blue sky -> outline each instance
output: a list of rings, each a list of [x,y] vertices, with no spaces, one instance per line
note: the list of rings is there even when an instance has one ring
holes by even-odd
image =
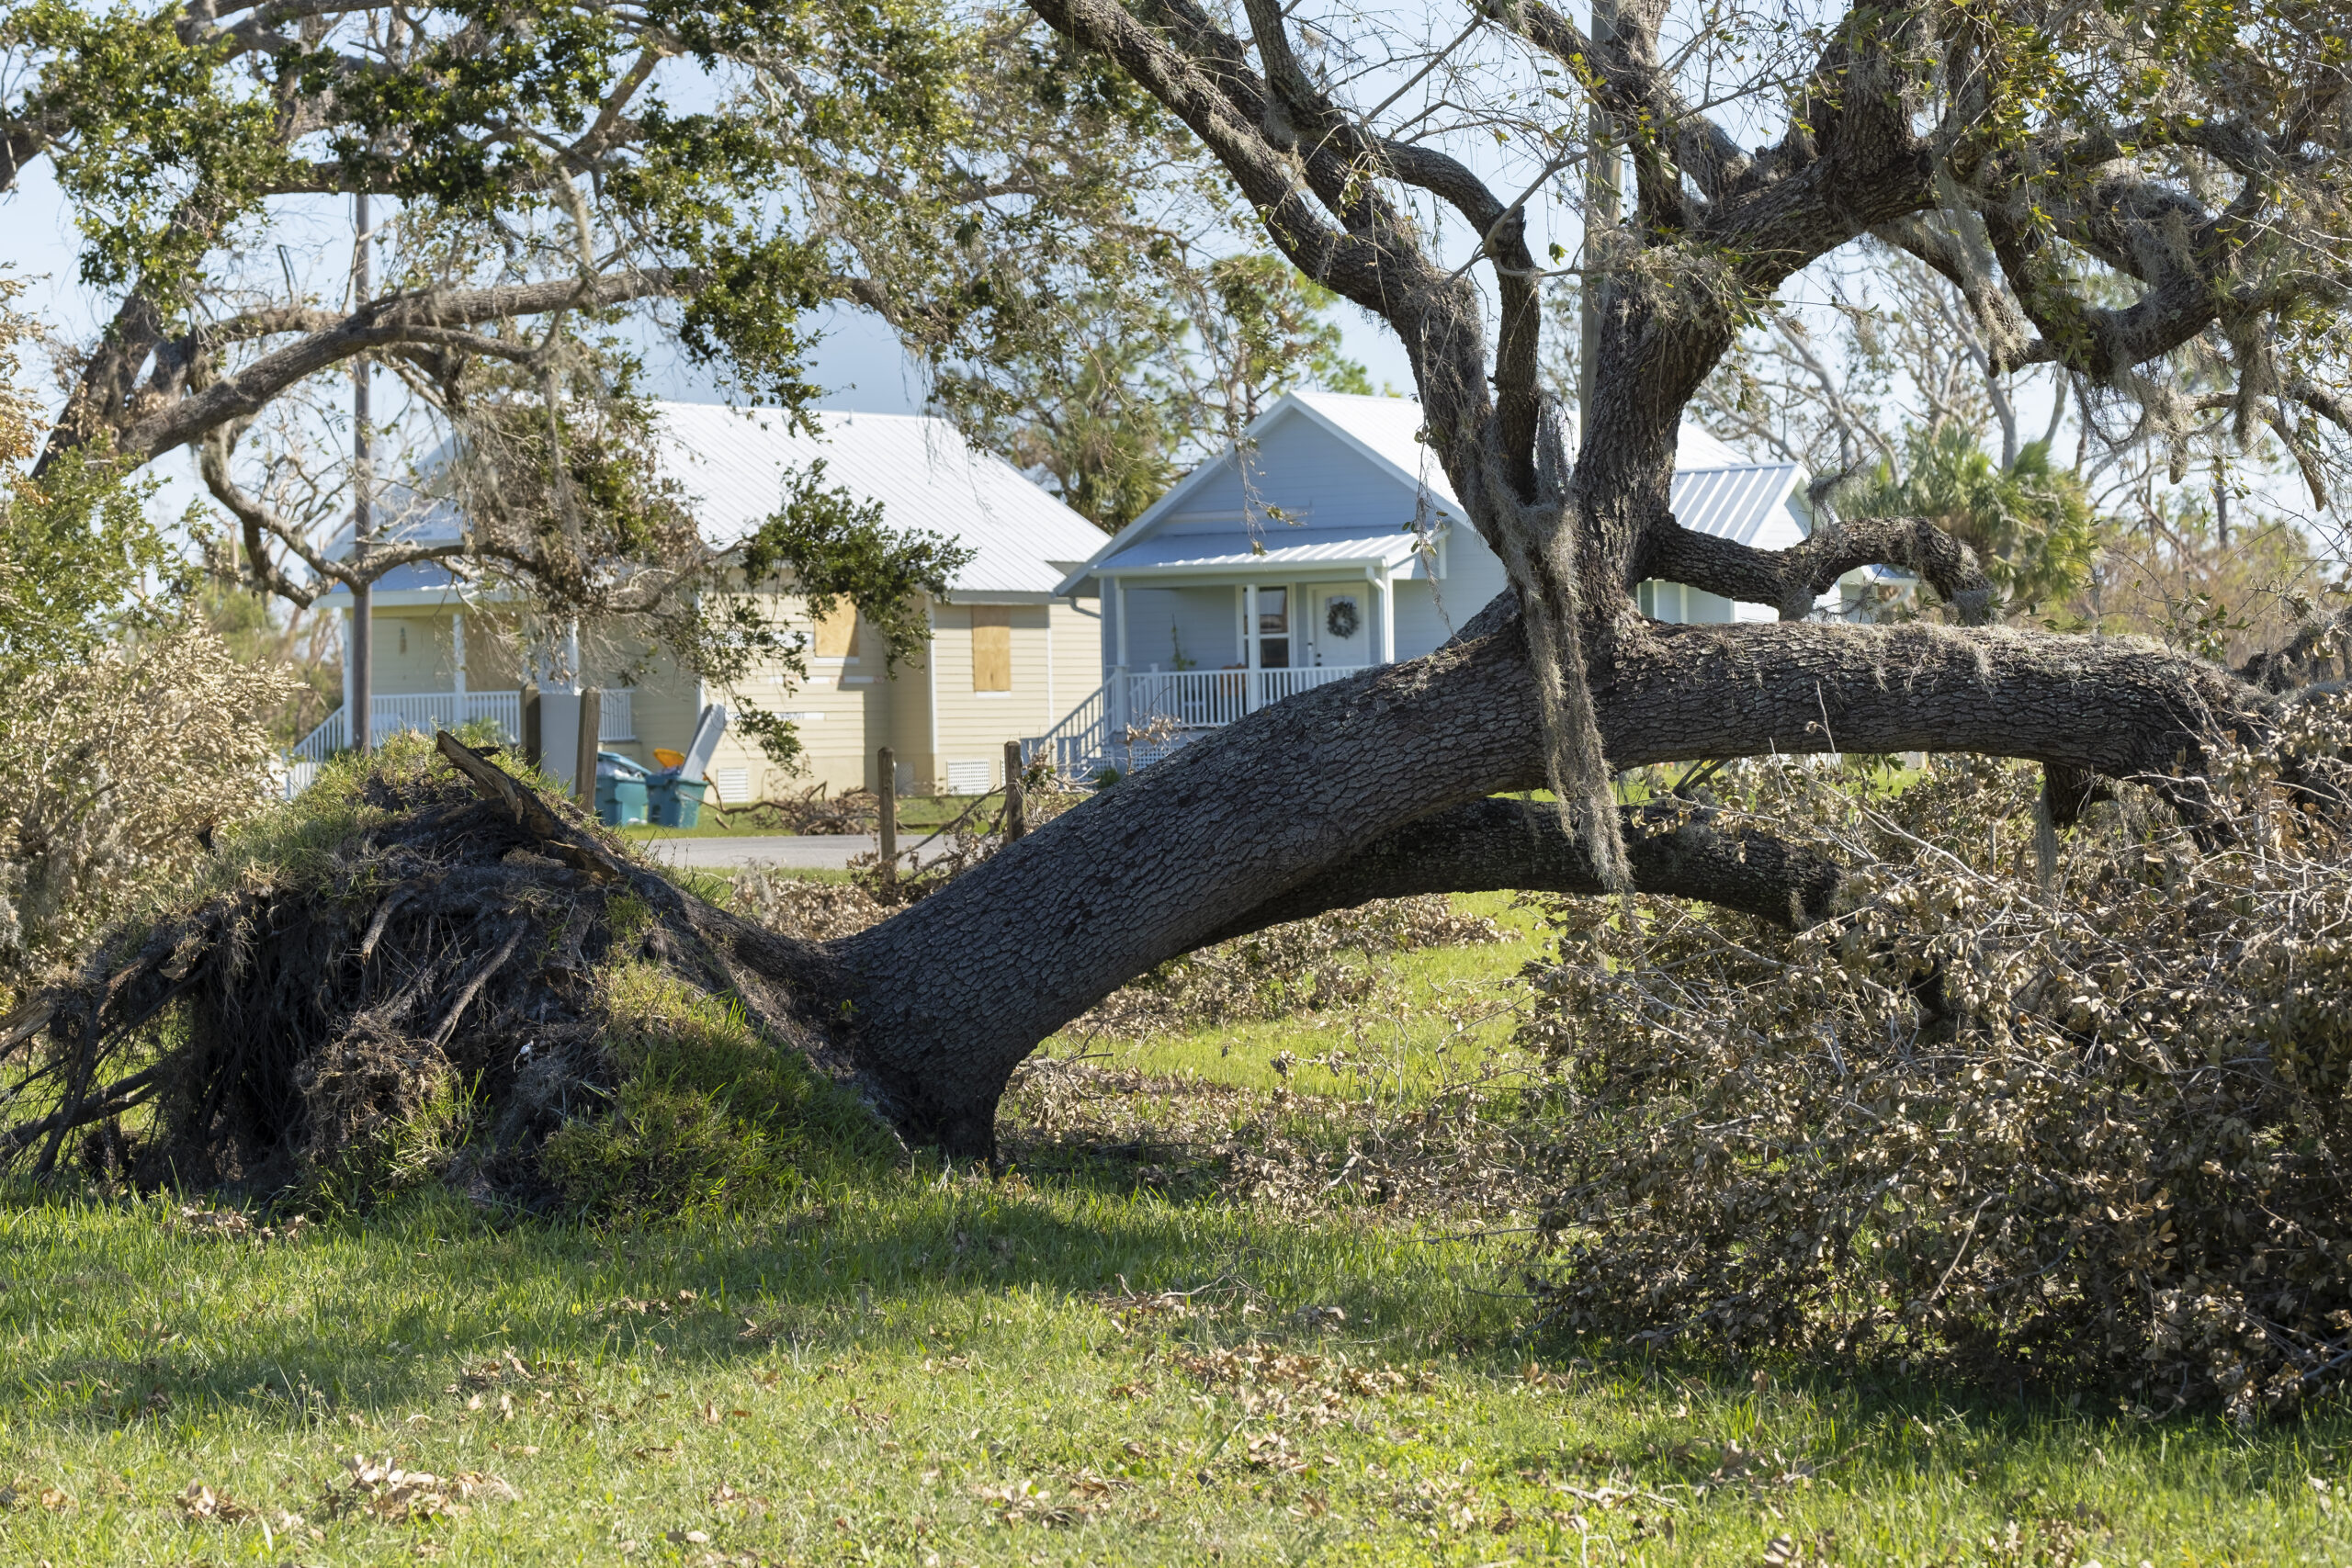
[[[69,212],[45,163],[38,163],[23,175],[17,190],[0,198],[0,236],[5,236],[5,264],[28,288],[22,304],[70,343],[94,342],[115,301],[78,284],[78,242]],[[821,406],[860,412],[918,412],[924,394],[920,374],[878,317],[839,308],[827,312],[817,324],[823,334],[812,359],[812,378],[827,389]],[[1350,355],[1366,366],[1374,385],[1411,386],[1409,365],[1393,333],[1345,303],[1336,308]],[[653,391],[666,400],[704,402],[727,401],[718,385],[671,344],[648,333],[647,362]],[[294,263],[298,276],[347,265],[334,254],[348,225],[336,220],[342,203],[329,200],[316,213],[287,212],[296,253],[310,259]],[[191,456],[182,451],[159,459],[151,471],[163,484],[156,506],[175,518],[193,502],[210,506],[195,477]],[[53,404],[62,398],[40,363],[26,367]]]

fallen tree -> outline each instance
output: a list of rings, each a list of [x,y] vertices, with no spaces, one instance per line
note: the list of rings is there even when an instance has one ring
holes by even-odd
[[[1309,72],[1290,14],[1251,0],[1246,39],[1184,0],[1034,0],[1071,46],[1118,67],[1188,126],[1299,269],[1389,322],[1411,355],[1431,449],[1514,586],[1442,649],[1277,703],[1118,785],[879,925],[831,943],[792,943],[730,919],[600,847],[593,833],[446,747],[507,818],[481,845],[545,856],[645,902],[669,941],[867,1099],[903,1137],[972,1156],[990,1151],[997,1099],[1026,1054],[1121,984],[1207,941],[1385,892],[1530,886],[1575,892],[1655,890],[1798,923],[1835,906],[1838,867],[1690,814],[1621,812],[1611,773],[1648,763],[1837,751],[1968,751],[2041,763],[2053,826],[2111,781],[2141,781],[2191,822],[2209,820],[2214,736],[2255,746],[2279,726],[2281,671],[2330,676],[2336,665],[2320,629],[2256,682],[2152,645],[1993,626],[1993,590],[1969,551],[1927,518],[1824,518],[1804,545],[1772,554],[1684,528],[1668,504],[1679,415],[1740,325],[1811,263],[1871,236],[1920,256],[1962,285],[2009,367],[2062,366],[2086,398],[2138,400],[2153,440],[2224,440],[2267,423],[2322,489],[2330,455],[2319,422],[2341,423],[2343,242],[2312,215],[2342,206],[2347,96],[2322,22],[2296,7],[2264,6],[2238,23],[2019,5],[1994,20],[1917,3],[1855,11],[1812,39],[1780,140],[1751,154],[1684,96],[1690,63],[1738,39],[1712,33],[1666,64],[1662,0],[1631,6],[1597,39],[1538,1],[1491,8],[1432,62],[1575,83],[1632,162],[1637,199],[1623,225],[1591,214],[1583,266],[1596,317],[1591,396],[1573,457],[1537,367],[1543,315],[1526,201],[1506,202],[1432,135],[1388,136]],[[130,964],[104,961],[51,1009],[73,1041],[107,1036],[217,959],[154,939]],[[1803,618],[1841,574],[1872,563],[1917,571],[1940,609],[1917,625],[1864,627]],[[1634,585],[1656,576],[1780,610],[1779,624],[1662,626],[1637,613]],[[1442,202],[1475,237],[1470,258],[1450,266],[1404,198]],[[502,951],[505,904],[482,902],[467,953]],[[1549,815],[1494,804],[1496,793],[1549,786],[1561,807]],[[365,964],[356,931],[327,965]],[[68,1103],[110,1091],[85,1073]],[[2239,103],[2251,71],[2277,91]]]

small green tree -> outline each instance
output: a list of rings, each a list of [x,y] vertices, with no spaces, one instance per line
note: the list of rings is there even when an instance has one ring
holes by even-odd
[[[1183,286],[1164,298],[1100,288],[1066,300],[1044,299],[1028,317],[1012,318],[990,354],[941,371],[934,385],[938,400],[983,440],[1046,479],[1066,503],[1113,533],[1136,518],[1189,466],[1219,444],[1236,441],[1269,403],[1297,386],[1367,394],[1373,389],[1363,367],[1343,355],[1340,329],[1329,313],[1338,299],[1276,256],[1249,254],[1225,257],[1173,278]]]

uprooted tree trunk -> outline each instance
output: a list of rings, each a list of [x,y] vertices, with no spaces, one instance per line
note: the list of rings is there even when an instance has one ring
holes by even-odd
[[[1513,887],[1600,893],[1601,876],[1554,813],[1486,798],[1545,783],[1545,756],[1521,625],[1506,605],[1437,654],[1302,694],[1184,750],[1042,829],[898,917],[826,949],[824,995],[846,998],[851,1011],[837,1032],[898,1124],[911,1136],[969,1154],[990,1147],[994,1107],[1013,1068],[1041,1041],[1115,987],[1172,956],[1253,926],[1394,893]],[[2262,697],[2209,666],[2138,645],[2008,633],[1788,625],[1659,627],[1616,641],[1613,660],[1595,671],[1594,705],[1608,757],[1620,767],[1744,755],[1959,750],[2017,757],[2107,777],[2165,781],[2198,761],[2209,722],[2224,715],[2260,724]],[[1819,915],[1834,899],[1838,869],[1754,833],[1736,840],[1701,823],[1623,818],[1636,888],[1716,902],[1788,922]]]
[[[802,943],[726,913],[616,852],[586,823],[445,735],[439,752],[468,782],[457,795],[391,800],[399,825],[369,833],[339,886],[265,900],[240,891],[158,927],[132,950],[110,950],[0,1031],[0,1057],[47,1026],[69,1065],[57,1110],[8,1132],[0,1152],[52,1166],[72,1134],[162,1096],[183,1124],[163,1131],[171,1179],[270,1183],[395,1111],[420,1057],[444,1055],[501,1106],[500,1147],[550,1132],[563,1084],[590,1083],[596,1020],[579,983],[622,940],[708,991],[737,997],[767,1031],[862,1094],[904,1138],[969,1157],[992,1150],[997,1101],[1018,1064],[1057,1029],[1155,964],[1217,940],[1381,897],[1505,888],[1599,895],[1607,884],[1551,807],[1490,797],[1543,783],[1546,762],[1519,617],[1506,599],[1441,651],[1275,704],[1055,819],[886,921],[836,942]],[[2025,635],[1787,625],[1654,628],[1595,672],[1594,705],[1609,755],[1625,767],[1744,754],[1959,749],[2035,759],[2058,776],[2175,780],[2218,714],[2261,725],[2269,697],[2208,666],[2135,645]],[[1627,868],[1636,889],[1721,904],[1785,926],[1831,913],[1845,873],[1837,863],[1671,799],[1619,815]],[[163,1066],[110,1076],[107,1049],[169,1004],[194,999],[195,1047]],[[619,932],[616,897],[650,912],[643,930]]]
[[[1539,0],[1493,9],[1490,23],[1571,72],[1633,135],[1640,210],[1623,233],[1599,237],[1597,389],[1573,463],[1536,373],[1542,310],[1521,207],[1507,207],[1462,164],[1418,142],[1385,140],[1314,85],[1291,54],[1285,12],[1250,0],[1248,45],[1188,0],[1031,0],[1073,47],[1113,62],[1191,127],[1298,268],[1390,322],[1412,358],[1430,443],[1470,518],[1516,585],[1443,649],[1277,703],[1119,784],[880,925],[835,943],[798,944],[724,916],[610,852],[451,742],[444,750],[506,814],[501,833],[650,904],[677,952],[854,1082],[904,1136],[968,1156],[992,1148],[995,1108],[1015,1066],[1057,1029],[1153,965],[1223,936],[1386,893],[1515,886],[1591,892],[1629,887],[1716,901],[1784,922],[1815,919],[1836,901],[1838,867],[1683,812],[1618,813],[1606,795],[1610,771],[1681,761],[1829,752],[1971,751],[2043,763],[2055,822],[2111,780],[2145,781],[2193,817],[2211,736],[2266,734],[2285,697],[2206,664],[2133,641],[2075,638],[1989,626],[1990,586],[1965,547],[1920,518],[1829,520],[1799,547],[1770,553],[1682,527],[1668,504],[1680,412],[1732,342],[1738,316],[1814,260],[1873,232],[1948,263],[1973,222],[2002,228],[2061,158],[2022,144],[1994,156],[1967,141],[1991,121],[1959,43],[1945,129],[1921,131],[1921,60],[1949,40],[1919,5],[1833,32],[1783,142],[1751,157],[1679,98],[1657,49],[1663,0],[1626,5],[1618,36],[1597,45]],[[2109,170],[2098,200],[2066,209],[2066,237],[2162,294],[2161,309],[2060,308],[2064,279],[2003,258],[2027,319],[2080,325],[2013,348],[2010,366],[2054,361],[2107,382],[2170,355],[2217,321],[2239,228],[2190,253],[2154,243],[2183,220],[2176,184]],[[1914,570],[1962,624],[1860,627],[1803,619],[1842,573],[1871,563]],[[62,1027],[102,1033],[207,963],[194,939],[91,974],[58,1012]],[[1483,300],[1467,277],[1435,258],[1386,185],[1410,186],[1455,209],[1493,265],[1498,338],[1489,357]],[[1635,613],[1634,585],[1655,576],[1780,611],[1779,625],[1665,626]],[[90,1081],[70,1089],[74,1116],[141,1089]],[[1549,786],[1557,811],[1495,803],[1497,793]],[[2170,289],[2184,266],[2211,287]],[[2005,331],[2019,308],[1995,299]]]

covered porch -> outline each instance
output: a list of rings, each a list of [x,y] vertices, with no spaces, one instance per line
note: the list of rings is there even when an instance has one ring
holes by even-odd
[[[1418,557],[1442,549],[1442,535],[1375,535],[1276,527],[1247,552],[1233,549],[1233,531],[1161,534],[1109,555],[1081,575],[1101,584],[1108,669],[1102,684],[1046,734],[1023,742],[1027,756],[1047,756],[1059,773],[1081,777],[1148,765],[1213,729],[1294,694],[1396,660],[1399,581],[1426,565]]]

